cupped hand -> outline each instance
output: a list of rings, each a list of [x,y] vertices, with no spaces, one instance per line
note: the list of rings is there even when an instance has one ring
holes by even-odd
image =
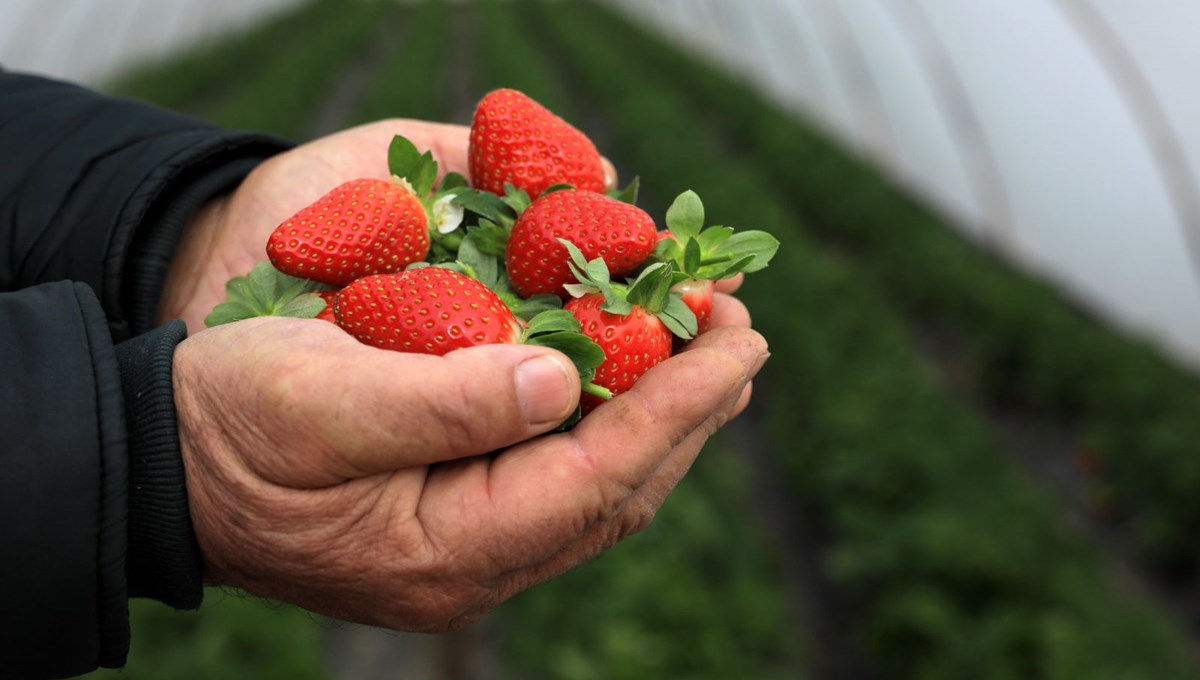
[[[731,297],[718,293],[712,329],[645,376],[633,389],[596,409],[571,432],[543,435],[573,409],[579,396],[579,380],[563,356],[549,349],[512,345],[480,346],[438,357],[391,352],[364,346],[325,321],[270,318],[248,320],[200,333],[182,343],[176,352],[174,380],[190,504],[208,583],[238,586],[251,593],[291,602],[328,616],[401,630],[440,631],[463,626],[512,595],[588,559],[646,525],[712,433],[746,404],[751,379],[767,357],[765,341],[751,329],[744,306]]]

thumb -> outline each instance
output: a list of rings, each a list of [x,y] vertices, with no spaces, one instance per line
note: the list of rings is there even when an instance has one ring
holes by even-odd
[[[553,429],[570,415],[579,401],[580,385],[576,369],[565,355],[547,348],[518,345],[484,345],[437,356],[400,353],[365,347],[337,358],[335,366],[318,368],[332,383],[321,394],[338,394],[337,415],[324,428],[323,439],[333,445],[329,472],[338,479],[313,481],[319,484],[483,454],[500,449]],[[327,414],[329,404],[320,405]]]

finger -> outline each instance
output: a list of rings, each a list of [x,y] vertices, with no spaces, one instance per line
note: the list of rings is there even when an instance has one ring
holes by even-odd
[[[731,294],[735,292],[741,287],[745,279],[745,274],[738,274],[730,278],[718,280],[715,284],[715,290],[722,293]]]
[[[458,350],[441,357],[379,350],[354,343],[352,349],[311,363],[300,377],[282,380],[276,388],[280,408],[300,406],[302,417],[319,423],[319,439],[328,444],[327,461],[298,485],[321,486],[378,473],[477,455],[500,449],[550,430],[567,418],[577,405],[580,387],[577,372],[569,359],[552,349],[520,345],[487,345]]]
[[[713,308],[709,329],[729,326],[732,327],[749,328],[751,324],[751,317],[746,305],[736,298],[722,293],[714,293]]]
[[[751,401],[753,390],[753,383],[747,383],[735,404],[729,414],[728,419],[731,420],[735,418],[745,411]]]
[[[711,434],[715,415],[732,406],[766,346],[758,334],[744,329],[719,329],[704,346],[684,352],[648,372],[630,391],[595,409],[573,432],[541,439],[500,455],[492,465],[488,479],[493,508],[489,532],[509,545],[514,567],[549,557],[599,523],[614,520],[623,504],[648,482],[682,443],[699,431],[701,440]]]

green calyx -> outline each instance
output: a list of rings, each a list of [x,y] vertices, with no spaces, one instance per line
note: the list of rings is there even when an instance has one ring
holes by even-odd
[[[315,291],[329,288],[318,283],[285,275],[265,261],[257,264],[249,274],[232,278],[226,284],[227,299],[216,306],[205,319],[205,325],[212,327],[259,316],[275,316],[299,318],[315,318],[326,307],[326,302]]]
[[[421,202],[427,215],[431,240],[432,259],[441,259],[444,255],[455,253],[462,238],[459,228],[464,220],[464,207],[460,197],[471,190],[465,177],[457,173],[448,173],[436,189],[438,165],[430,151],[420,152],[412,142],[403,136],[395,135],[388,148],[388,163],[389,171],[395,180],[408,185]]]
[[[671,262],[657,262],[643,269],[636,279],[625,284],[613,283],[607,265],[601,257],[588,261],[578,247],[568,240],[558,239],[567,248],[570,258],[568,265],[578,283],[566,284],[565,289],[574,297],[580,297],[592,293],[602,294],[605,302],[599,307],[604,311],[626,317],[637,306],[660,319],[672,333],[686,340],[696,336],[698,323],[694,313],[682,300],[679,294],[671,291],[671,286],[677,282],[678,273]]]
[[[732,277],[739,273],[751,273],[765,268],[778,250],[779,242],[767,232],[755,230],[736,232],[733,228],[722,226],[704,226],[705,216],[703,203],[695,192],[689,190],[679,195],[667,211],[666,224],[673,238],[664,239],[656,246],[653,257],[660,262],[670,262],[675,268],[675,282],[687,279],[716,280]]]

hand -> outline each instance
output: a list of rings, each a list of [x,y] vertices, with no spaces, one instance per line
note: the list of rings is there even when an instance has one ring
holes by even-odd
[[[729,295],[716,295],[713,329],[649,373],[630,391],[597,408],[574,431],[529,439],[552,428],[576,406],[579,380],[563,356],[543,348],[512,345],[480,346],[440,357],[389,352],[364,346],[325,321],[272,318],[254,319],[198,333],[180,345],[175,357],[174,383],[191,510],[208,582],[236,586],[337,618],[400,630],[439,631],[462,627],[512,595],[587,559],[646,526],[711,434],[746,404],[750,380],[768,356],[763,338],[751,330],[745,307]]]
[[[274,157],[260,164],[231,194],[210,202],[198,213],[184,233],[169,274],[159,308],[159,322],[182,317],[192,335],[204,329],[203,318],[224,298],[227,279],[248,273],[256,263],[266,259],[265,245],[271,232],[286,219],[345,181],[367,177],[387,178],[387,150],[393,135],[400,134],[410,139],[420,149],[432,151],[442,173],[454,171],[466,175],[470,128],[463,126],[397,119],[368,124],[330,135]],[[610,186],[615,186],[617,176],[610,162],[604,161]]]

